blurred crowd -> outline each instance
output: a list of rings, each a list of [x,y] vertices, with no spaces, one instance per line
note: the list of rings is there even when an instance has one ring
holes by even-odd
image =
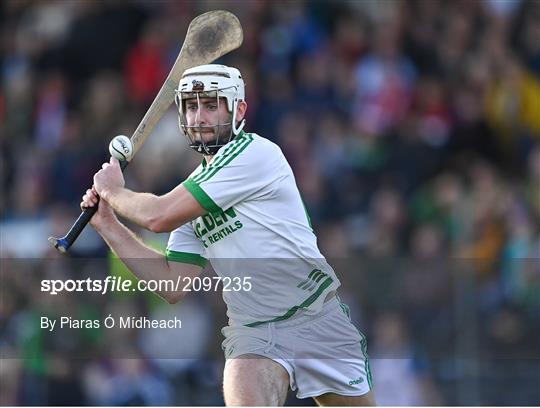
[[[248,113],[246,129],[277,142],[291,164],[323,252],[344,282],[340,295],[353,311],[353,319],[368,336],[376,395],[380,405],[479,404],[540,405],[540,107],[540,2],[531,0],[291,1],[243,0],[177,1],[5,0],[0,7],[0,145],[0,233],[2,254],[0,318],[0,404],[221,405],[220,380],[222,364],[219,329],[227,322],[218,296],[193,295],[180,305],[168,306],[154,297],[52,300],[39,293],[39,280],[45,277],[74,278],[84,269],[92,276],[104,276],[113,270],[104,242],[88,228],[67,258],[59,258],[46,241],[48,235],[62,236],[78,213],[79,198],[91,184],[93,173],[108,159],[107,146],[114,134],[132,134],[176,58],[189,21],[204,11],[224,8],[237,14],[244,28],[244,45],[219,61],[240,68],[246,82]],[[200,161],[178,129],[177,113],[171,108],[125,174],[128,188],[162,194],[180,183]],[[39,315],[69,310],[80,316],[134,311],[155,315],[188,315],[191,329],[172,333],[86,331],[70,342],[57,335],[51,347],[39,327]],[[174,359],[151,353],[161,349],[188,349],[190,358]],[[168,237],[138,231],[148,241],[161,248]],[[71,358],[94,347],[93,358]],[[310,403],[289,398],[288,404]]]

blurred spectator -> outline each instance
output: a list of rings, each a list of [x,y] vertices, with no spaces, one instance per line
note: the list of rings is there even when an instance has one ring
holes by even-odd
[[[430,379],[428,370],[422,358],[416,356],[401,318],[392,314],[383,314],[377,320],[375,324],[371,355],[374,356],[371,365],[373,370],[376,398],[377,404],[383,406],[403,406],[438,405],[442,403],[434,385]]]
[[[38,292],[41,278],[122,276],[108,259],[106,245],[88,228],[67,257],[61,257],[47,244],[47,236],[64,234],[78,213],[79,198],[91,184],[93,174],[108,157],[107,146],[112,135],[132,133],[177,56],[188,22],[200,12],[218,8],[234,11],[244,26],[244,45],[218,61],[240,67],[246,81],[249,107],[247,129],[277,142],[291,164],[321,248],[343,281],[340,293],[368,338],[378,404],[506,404],[538,405],[540,301],[540,2],[523,0],[443,1],[318,1],[270,2],[226,0],[193,2],[38,1],[5,0],[0,7],[0,190],[0,251],[2,258],[0,297],[1,404],[221,405],[220,325],[226,325],[225,309],[218,296],[193,297],[177,307],[162,304],[152,296],[49,296]],[[177,111],[171,107],[125,175],[128,187],[162,194],[180,183],[201,160],[189,149],[177,125]],[[39,315],[57,316],[67,310],[76,317],[101,318],[111,313],[153,316],[182,316],[194,323],[180,333],[121,329],[49,332],[39,329]],[[166,237],[149,237],[160,249]]]
[[[400,31],[399,22],[395,20],[376,22],[371,52],[360,59],[356,69],[356,104],[353,116],[357,128],[362,132],[379,135],[398,123],[404,116],[410,104],[413,88],[416,78],[416,72],[415,68],[409,59],[400,52]]]
[[[141,39],[129,50],[126,59],[125,76],[127,81],[126,86],[129,91],[128,95],[134,103],[143,107],[149,105],[152,101],[160,88],[168,72],[168,61],[165,60],[164,51],[164,39],[162,21],[151,21],[144,29]]]

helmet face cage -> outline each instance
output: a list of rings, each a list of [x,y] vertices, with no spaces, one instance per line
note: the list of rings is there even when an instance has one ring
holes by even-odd
[[[233,111],[231,115],[228,100],[226,104],[229,114],[227,118],[220,117],[220,107],[223,102],[224,97],[219,94],[224,90],[202,91],[193,91],[185,92],[177,91],[175,94],[175,102],[178,108],[179,116],[179,126],[188,139],[191,148],[202,154],[212,155],[216,154],[219,149],[231,141],[235,135],[233,132],[233,124],[236,114],[237,102],[233,103]],[[216,124],[206,125],[200,124],[199,116],[202,108],[203,108],[201,100],[210,98],[214,99],[217,107],[218,118]],[[188,125],[187,118],[187,102],[196,103],[196,116],[194,125]],[[214,139],[209,141],[203,140],[203,132],[214,131]],[[199,132],[199,138],[197,139],[195,132]]]
[[[213,155],[223,146],[229,142],[242,131],[245,124],[245,119],[237,122],[236,118],[238,103],[245,99],[244,82],[238,69],[217,64],[209,64],[195,67],[186,70],[181,79],[178,88],[175,92],[175,100],[179,114],[179,127],[189,140],[190,146],[198,152],[204,154]],[[206,124],[202,125],[200,121],[201,108],[206,108],[208,98],[214,99],[218,110],[217,123]],[[192,124],[188,125],[187,118],[188,114],[187,107],[193,108],[192,103],[196,103],[197,110],[194,118],[190,117]],[[219,116],[220,106],[225,102],[228,113],[227,117]],[[212,131],[215,138],[206,141],[202,138],[208,139],[208,134]]]

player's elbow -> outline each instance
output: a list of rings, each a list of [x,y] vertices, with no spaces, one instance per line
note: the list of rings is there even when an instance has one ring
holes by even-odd
[[[163,227],[163,224],[158,220],[152,220],[147,223],[147,228],[151,231],[155,233],[161,233],[166,232]]]
[[[165,195],[157,197],[154,203],[153,210],[145,225],[147,229],[157,233],[170,232],[192,220],[207,213],[207,212],[193,197],[186,189],[181,186],[181,189],[175,189],[171,192]]]
[[[146,225],[147,229],[153,232],[158,233],[170,232],[189,221],[191,220],[184,216],[179,216],[176,214],[171,214],[171,212],[166,210],[158,210],[155,215],[153,215],[147,220]]]
[[[161,216],[154,216],[147,221],[146,225],[149,230],[155,233],[160,233],[169,232],[175,229],[177,227],[171,226],[170,222],[165,218]]]

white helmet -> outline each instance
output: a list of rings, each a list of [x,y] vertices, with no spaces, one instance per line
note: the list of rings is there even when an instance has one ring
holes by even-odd
[[[241,132],[245,124],[245,119],[237,124],[236,113],[239,101],[243,101],[245,97],[245,85],[239,70],[235,68],[217,64],[207,64],[187,69],[183,74],[178,88],[175,92],[175,100],[179,113],[179,124],[180,128],[190,141],[190,146],[200,153],[215,154],[222,146],[226,144]],[[217,102],[222,98],[226,98],[228,111],[233,115],[228,123],[217,123],[217,137],[213,144],[202,141],[197,141],[189,134],[189,130],[201,126],[187,126],[184,101],[188,99],[200,99],[209,97],[216,98]],[[221,140],[220,129],[224,126],[230,126],[231,130],[226,140]]]

